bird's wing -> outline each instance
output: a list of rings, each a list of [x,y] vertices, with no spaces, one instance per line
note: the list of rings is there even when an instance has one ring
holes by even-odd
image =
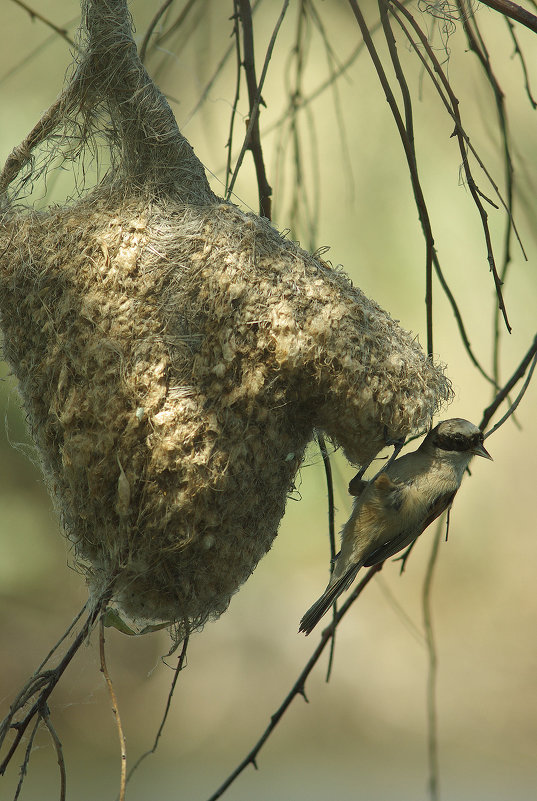
[[[375,565],[394,555],[404,548],[409,545],[444,511],[450,506],[457,491],[453,491],[439,496],[435,500],[430,506],[422,525],[417,529],[406,529],[397,534],[394,538],[386,542],[368,554],[363,562],[363,566],[368,567]]]
[[[438,517],[447,509],[451,506],[457,491],[456,489],[454,491],[438,496],[434,503],[430,505],[427,516],[423,524],[422,532]]]

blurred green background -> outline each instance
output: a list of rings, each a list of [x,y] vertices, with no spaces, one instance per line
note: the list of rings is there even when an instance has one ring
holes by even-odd
[[[442,799],[533,800],[537,789],[537,594],[536,590],[537,540],[533,505],[537,467],[536,383],[532,384],[519,408],[517,425],[510,421],[486,442],[495,462],[475,462],[452,511],[449,542],[441,544],[432,598],[438,669],[439,758]],[[339,630],[332,679],[324,683],[325,659],[305,686],[310,704],[297,698],[258,758],[259,773],[249,767],[225,795],[228,801],[325,798],[412,801],[427,798],[426,656],[421,601],[424,574],[433,538],[433,528],[418,542],[403,576],[389,563],[352,609]],[[297,2],[291,2],[265,83],[261,124],[278,228],[289,228],[305,247],[330,246],[329,259],[345,267],[354,282],[425,343],[424,248],[400,141],[367,54],[362,53],[339,83],[339,106],[328,89],[300,117],[301,178],[296,178],[292,130],[273,127],[286,107],[285,92],[294,85],[296,57],[291,50],[301,23]],[[297,635],[298,619],[326,585],[328,567],[326,486],[319,452],[311,446],[273,548],[233,600],[227,613],[192,639],[160,748],[141,768],[128,789],[128,799],[206,799],[251,748],[308,659],[318,640]],[[0,367],[0,684],[3,716],[19,687],[53,645],[85,600],[84,580],[73,569],[29,445],[13,379],[6,364]],[[450,122],[407,47],[398,47],[415,97],[416,146],[441,264],[459,302],[475,353],[490,368],[495,300],[478,215],[459,174],[460,158]],[[209,171],[213,189],[221,194],[235,67],[231,58],[207,92],[205,104],[192,113],[219,61],[230,44],[232,4],[198,1],[184,27],[152,54],[148,67],[170,99],[180,127]],[[475,10],[507,102],[519,192],[515,211],[528,262],[514,243],[505,296],[514,332],[502,335],[501,378],[505,381],[528,348],[537,328],[535,186],[537,179],[537,114],[526,97],[522,70],[504,19],[477,3]],[[53,720],[64,745],[68,771],[68,799],[114,799],[120,781],[117,737],[94,638],[79,654],[50,700]],[[67,42],[10,0],[1,0],[0,55],[0,156],[3,162],[57,95],[71,59]],[[163,632],[138,639],[107,631],[108,664],[118,696],[130,763],[154,742],[173,672],[160,658],[169,648]],[[457,22],[444,50],[433,16],[422,17],[455,90],[471,138],[500,187],[503,180],[500,139],[492,97]],[[447,365],[457,396],[444,416],[463,416],[478,423],[492,393],[464,353],[450,307],[435,283],[435,354]],[[45,731],[38,735],[22,798],[45,801],[58,797],[57,760]],[[326,27],[336,59],[345,60],[361,39],[344,0],[325,0],[315,6]],[[329,66],[318,30],[308,22],[302,89],[306,96],[328,78]],[[33,0],[33,8],[73,35],[78,12],[75,0]],[[264,2],[255,15],[257,75],[281,4]],[[345,486],[354,472],[337,453],[334,459],[338,529],[352,507]],[[235,202],[247,209],[258,207],[251,160],[248,156],[236,188]],[[537,90],[537,38],[516,27],[530,79]],[[138,0],[131,5],[140,41],[156,6]],[[313,230],[302,205],[295,214],[292,189],[299,185],[301,202],[318,205],[318,226]],[[489,207],[494,244],[500,255],[505,215]],[[242,87],[235,151],[243,134],[248,95]],[[12,767],[1,796],[11,798],[18,776]],[[53,199],[69,190],[68,172],[55,184]],[[371,23],[379,12],[372,3],[362,7]],[[339,116],[345,120],[345,146],[339,132]],[[487,195],[492,192],[476,168],[476,175]]]

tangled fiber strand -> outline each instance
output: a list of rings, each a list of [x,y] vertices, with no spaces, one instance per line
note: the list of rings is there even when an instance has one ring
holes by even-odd
[[[5,195],[0,240],[0,312],[5,354],[17,378],[30,427],[63,529],[94,594],[109,593],[139,630],[156,623],[174,624],[176,639],[221,613],[273,541],[306,446],[316,428],[325,432],[356,463],[368,462],[386,442],[425,427],[452,391],[442,369],[427,358],[414,338],[350,283],[346,276],[279,235],[267,220],[245,213],[211,194],[201,165],[177,129],[170,109],[137,59],[124,0],[85,2],[85,52],[67,89],[48,116],[56,119],[51,129],[15,150],[3,173],[5,186],[24,173]],[[105,129],[111,153],[109,170],[102,183],[71,205],[40,211],[22,208],[17,191],[31,173],[30,158],[38,140],[45,144],[59,127],[83,130],[77,152],[81,157],[94,136]]]

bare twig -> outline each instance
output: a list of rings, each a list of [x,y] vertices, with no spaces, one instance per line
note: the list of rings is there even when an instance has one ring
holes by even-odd
[[[533,15],[526,9],[508,0],[478,0],[483,4],[523,25],[537,34],[537,16]]]
[[[100,619],[99,646],[101,671],[105,679],[111,702],[113,713],[115,718],[120,746],[121,759],[120,782],[119,801],[125,801],[126,783],[126,744],[121,722],[117,699],[111,679],[107,668],[105,654],[104,619],[102,615]]]
[[[330,576],[334,569],[336,553],[335,536],[335,511],[334,498],[333,479],[330,458],[327,448],[324,436],[321,431],[317,431],[317,438],[323,461],[325,472],[327,489],[328,507],[329,542],[330,550]],[[330,678],[332,669],[335,645],[335,630],[332,638],[326,675],[326,681],[328,682]],[[333,620],[335,620],[337,613],[337,602],[335,601],[333,605]]]
[[[18,748],[29,724],[35,717],[39,717],[53,690],[80,647],[88,636],[103,607],[106,605],[107,599],[103,596],[94,608],[90,610],[80,631],[67,651],[56,667],[52,669],[42,670],[42,665],[25,684],[10,706],[9,712],[0,725],[0,747],[2,746],[9,731],[14,730],[16,734],[6,756],[0,765],[0,775],[4,774],[14,754]],[[24,709],[33,700],[32,705],[21,720],[15,720],[16,715]]]
[[[378,0],[380,18],[395,74],[401,90],[405,114],[405,135],[409,145],[405,149],[407,157],[411,156],[413,162],[408,167],[415,172],[412,177],[413,185],[418,185],[418,176],[417,159],[414,140],[413,117],[411,96],[405,76],[398,56],[396,43],[389,19],[387,0]],[[426,289],[425,293],[427,344],[427,351],[429,355],[433,355],[433,286],[432,282],[434,251],[434,240],[425,205],[425,201],[420,188],[418,194],[414,188],[416,201],[426,240]],[[419,209],[422,204],[424,209]]]
[[[524,80],[524,85],[529,102],[533,109],[537,109],[537,102],[533,96],[530,85],[527,64],[519,43],[518,38],[515,32],[515,27],[509,19],[505,19],[514,45],[515,54],[518,58],[520,62]]]
[[[177,667],[175,668],[174,675],[168,696],[163,716],[154,741],[152,748],[145,752],[139,757],[130,770],[127,776],[126,782],[129,782],[133,774],[138,768],[141,763],[149,756],[155,753],[171,707],[171,703],[179,675],[185,666],[185,661],[189,639],[189,635],[186,635],[183,641],[181,652],[178,659]]]
[[[50,20],[32,8],[22,0],[11,0],[17,5],[26,11],[30,16],[32,20],[36,19],[43,23],[50,28],[57,34],[63,38],[73,47],[75,46],[75,42],[69,36],[66,29],[58,26]]]
[[[183,123],[183,128],[189,123],[199,110],[206,100],[217,78],[220,74],[230,56],[236,48],[236,44],[232,44],[228,46],[211,76],[205,85],[194,106],[191,111],[187,114]],[[252,15],[255,15],[256,10],[262,0],[255,0],[252,7]],[[236,24],[234,19],[234,29]]]
[[[499,305],[502,312],[507,329],[511,331],[501,290],[502,282],[497,271],[488,222],[488,215],[481,201],[482,197],[488,200],[477,184],[472,174],[468,159],[467,148],[471,151],[494,188],[502,204],[507,211],[510,223],[514,227],[511,212],[511,192],[507,204],[503,199],[489,173],[473,147],[468,136],[463,128],[459,110],[459,103],[441,66],[425,35],[408,10],[397,0],[391,0],[393,6],[391,10],[429,75],[438,93],[448,112],[455,122],[455,129],[454,134],[457,138],[458,142],[468,187],[480,216],[487,250],[487,260],[492,273]],[[408,21],[417,35],[434,68],[434,72],[398,15],[394,12],[394,6]],[[508,145],[506,143],[506,158],[510,166],[511,162]],[[504,141],[507,141],[505,117],[503,115],[504,127]],[[441,85],[438,81],[434,75],[438,75]]]
[[[437,669],[437,658],[432,621],[431,592],[434,572],[437,562],[440,542],[442,534],[444,515],[441,515],[437,525],[424,579],[422,594],[422,603],[424,626],[428,659],[428,673],[426,702],[427,706],[428,736],[429,792],[431,801],[438,801],[439,795],[439,778],[438,753],[436,691]]]
[[[51,721],[48,706],[45,704],[41,712],[41,718],[49,732],[55,748],[60,774],[60,792],[59,801],[65,801],[66,797],[66,770],[63,752],[62,745],[57,733],[54,728]]]
[[[404,150],[410,175],[415,200],[426,243],[426,288],[427,298],[426,302],[427,316],[427,351],[431,356],[433,352],[432,309],[432,287],[429,266],[435,257],[433,233],[425,200],[418,174],[414,149],[399,110],[378,53],[374,45],[368,28],[360,8],[356,0],[348,0],[360,28],[364,40],[384,92],[397,128]]]
[[[479,426],[483,431],[501,404],[507,397],[515,385],[522,379],[531,363],[531,366],[526,380],[519,394],[515,400],[510,406],[507,412],[495,426],[484,435],[487,437],[493,433],[511,416],[518,406],[530,382],[537,360],[537,334],[531,346],[512,376],[496,396],[493,401],[485,410]]]
[[[22,765],[21,764],[19,779],[13,800],[15,801],[19,798],[27,771],[29,763],[34,740],[37,733],[41,717],[37,716],[28,741]]]
[[[257,123],[262,90],[277,37],[289,4],[289,0],[284,0],[283,6],[272,34],[267,50],[259,82],[256,86],[255,96],[250,98],[250,119],[242,147],[231,179],[226,198],[230,197],[247,149],[251,149],[253,132]],[[260,191],[260,205],[265,204],[261,211],[262,215],[267,213],[270,219],[270,204],[265,203],[270,199],[271,190],[268,184],[260,183],[260,173],[258,172],[258,183]],[[251,10],[249,0],[240,0],[241,15],[244,5],[247,25],[249,19],[251,25]],[[261,157],[261,164],[256,163],[256,172],[263,162]],[[245,50],[247,45],[245,40],[244,44]],[[246,34],[243,27],[243,36]],[[254,151],[254,161],[256,156]]]
[[[148,26],[139,49],[139,56],[142,63],[145,63],[148,45],[152,35],[156,27],[169,7],[170,7],[174,0],[164,0],[164,1],[155,14]],[[190,0],[190,1],[182,12],[183,18],[184,18],[196,0]]]
[[[234,0],[234,22],[232,35],[235,41],[236,57],[236,66],[235,93],[231,110],[228,139],[226,145],[227,153],[225,177],[225,194],[227,195],[228,189],[228,185],[231,173],[231,166],[233,139],[234,126],[240,94],[242,56],[241,55],[241,47],[239,31],[239,19],[238,0]]]
[[[319,643],[291,690],[275,713],[271,716],[270,723],[258,741],[245,758],[211,797],[207,801],[215,801],[222,796],[225,792],[249,764],[257,768],[256,759],[261,749],[275,728],[294,698],[300,695],[307,701],[305,693],[305,682],[315,666],[327,644],[334,635],[335,630],[340,621],[374,576],[382,568],[383,562],[370,568],[339,610],[335,619],[328,627],[323,630]]]
[[[252,16],[252,11],[249,0],[238,0],[239,15],[243,34],[243,66],[245,71],[249,100],[249,117],[252,122],[248,127],[248,138],[247,147],[252,153],[256,171],[259,201],[259,214],[271,220],[271,199],[272,189],[267,180],[260,135],[259,122],[259,106],[262,101],[261,93],[257,83],[255,68],[254,43]]]

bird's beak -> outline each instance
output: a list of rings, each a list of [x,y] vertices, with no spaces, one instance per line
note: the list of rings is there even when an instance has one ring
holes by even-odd
[[[473,449],[472,453],[475,455],[481,456],[487,459],[492,460],[494,459],[491,456],[485,448],[483,444],[479,444]]]

